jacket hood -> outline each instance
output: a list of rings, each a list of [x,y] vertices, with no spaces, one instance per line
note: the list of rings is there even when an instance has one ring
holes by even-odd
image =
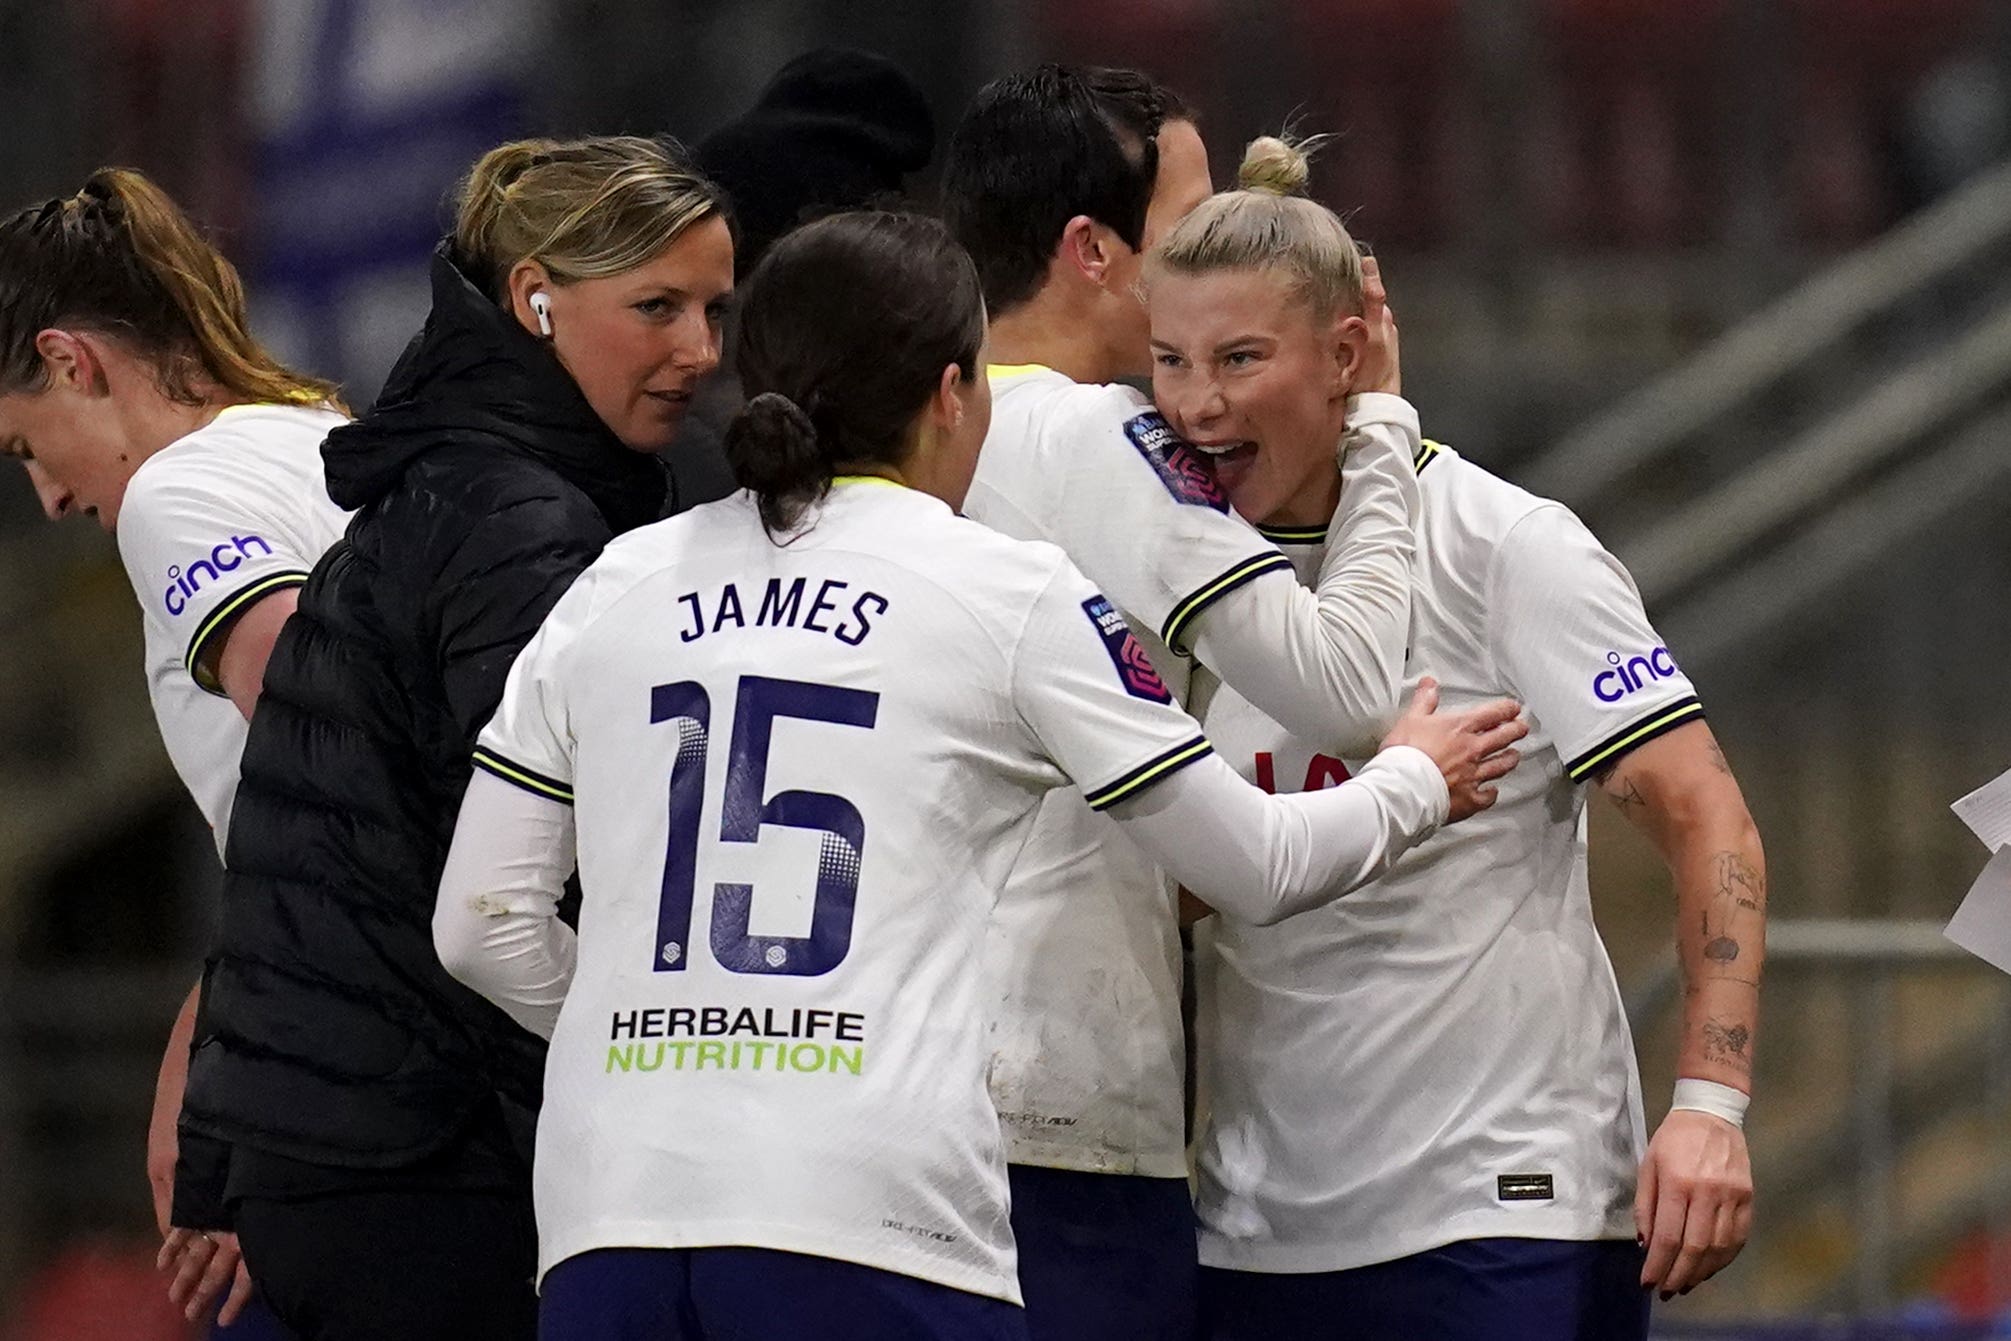
[[[363,416],[332,431],[322,449],[330,498],[346,510],[366,506],[393,490],[413,461],[436,449],[482,441],[538,459],[587,494],[617,533],[662,516],[667,496],[667,474],[656,456],[627,449],[595,414],[550,349],[502,311],[462,269],[447,238],[435,249],[431,271],[432,306],[424,325],[400,357],[377,400]]]

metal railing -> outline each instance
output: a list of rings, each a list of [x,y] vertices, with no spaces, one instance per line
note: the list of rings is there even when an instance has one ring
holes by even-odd
[[[1933,349],[1796,438],[1759,458],[1748,468],[1671,513],[1660,526],[1629,546],[1629,569],[1650,599],[1684,590],[1741,555],[1755,541],[1837,496],[1853,479],[1903,453],[2011,384],[2011,301],[1946,346]]]
[[[1944,447],[1849,497],[1786,543],[1703,590],[1658,621],[1671,646],[1681,648],[1686,666],[1705,668],[1755,644],[1768,631],[1865,577],[1912,537],[1930,532],[1988,499],[2003,497],[2011,487],[2011,408],[1984,417],[1956,435]]]
[[[1794,370],[1804,366],[1882,312],[1909,299],[1938,280],[1973,263],[2011,235],[2011,162],[2007,162],[1818,275],[1726,334],[1702,354],[1638,391],[1559,442],[1522,472],[1525,484],[1540,494],[1573,502],[1596,498],[1637,469],[1668,453]]]
[[[2011,628],[1996,609],[1955,609],[1944,593],[1993,567],[2011,497],[2011,162],[1805,283],[1533,461],[1518,479],[1585,512],[1633,573],[1662,632],[1714,707],[1729,750],[1759,758],[1752,796],[1792,855],[1777,884],[1793,906],[1830,912],[1932,911],[1938,891],[1895,882],[1905,862],[1916,880],[1939,859],[1921,761],[1961,773],[2007,739],[1988,667],[2011,655]],[[1821,1040],[1796,995],[1836,1015],[1829,1053],[1849,1048],[1847,1074],[1829,1057],[1807,1059],[1788,1114],[1764,1088],[1754,1111],[1754,1154],[1765,1206],[1762,1253],[1784,1236],[1812,1243],[1779,1272],[1822,1285],[1805,1306],[1887,1318],[1902,1282],[1978,1231],[2011,1243],[2011,1167],[1975,1134],[2011,1117],[2011,981],[1944,940],[1941,921],[1780,920],[1770,929],[1768,1013]],[[1664,1025],[1679,983],[1671,960],[1631,995],[1637,1030]],[[1897,1022],[1927,992],[1960,1000],[1945,1024],[1900,1033]],[[1950,1167],[1948,1149],[1972,1150],[1967,1168]],[[1994,1297],[2011,1298],[2011,1280],[1991,1280]],[[1995,597],[1968,581],[1969,601]]]
[[[1967,509],[2011,496],[2011,161],[1838,263],[1722,336],[1698,356],[1595,418],[1517,473],[1535,491],[1561,498],[1614,530],[1613,543],[1690,670],[1728,658],[1864,579],[1884,557],[1954,521]]]

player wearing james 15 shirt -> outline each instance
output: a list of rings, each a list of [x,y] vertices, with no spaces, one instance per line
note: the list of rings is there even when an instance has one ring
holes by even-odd
[[[435,938],[448,968],[551,1042],[536,1171],[545,1337],[971,1338],[1024,1336],[998,1119],[989,1100],[980,955],[988,917],[1044,793],[1072,783],[1167,868],[1261,922],[1329,900],[1369,877],[1514,763],[1515,704],[1498,702],[1453,721],[1414,710],[1385,749],[1348,787],[1305,798],[1268,798],[1234,777],[1171,697],[1110,605],[1055,548],[1013,541],[957,516],[991,412],[979,362],[985,315],[971,261],[932,220],[870,212],[824,219],[780,242],[745,290],[736,363],[753,398],[726,439],[743,493],[616,540],[563,598],[518,661],[481,745],[436,909]],[[576,940],[552,914],[576,851],[583,899]]]

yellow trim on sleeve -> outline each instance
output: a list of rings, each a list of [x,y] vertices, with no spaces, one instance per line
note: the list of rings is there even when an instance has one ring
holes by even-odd
[[[199,665],[202,653],[207,643],[225,623],[256,601],[281,589],[303,585],[310,575],[297,569],[270,575],[254,582],[234,593],[205,619],[191,638],[184,657],[185,669],[201,688],[220,697],[224,693],[222,686],[201,672]]]
[[[570,805],[575,801],[571,790],[520,767],[485,749],[479,748],[473,753],[473,763],[487,772],[532,793]]]
[[[1567,768],[1567,775],[1574,782],[1582,780],[1603,764],[1650,738],[1693,719],[1701,719],[1705,716],[1703,705],[1694,697],[1689,697],[1574,761]]]
[[[1294,572],[1290,560],[1280,553],[1274,551],[1247,559],[1182,600],[1169,615],[1162,628],[1162,639],[1170,650],[1180,655],[1188,655],[1191,651],[1182,640],[1187,628],[1207,607],[1224,594],[1266,572],[1276,570]]]
[[[1095,792],[1085,794],[1085,802],[1094,810],[1103,810],[1124,800],[1186,766],[1213,753],[1213,747],[1206,738],[1196,738]]]

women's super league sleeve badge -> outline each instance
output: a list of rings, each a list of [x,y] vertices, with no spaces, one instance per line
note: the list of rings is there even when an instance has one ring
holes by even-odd
[[[1136,698],[1159,703],[1171,703],[1172,697],[1152,663],[1146,650],[1129,628],[1122,616],[1105,597],[1098,595],[1083,602],[1083,608],[1110,656],[1125,690]]]
[[[1228,511],[1228,501],[1217,481],[1212,467],[1203,456],[1179,437],[1157,411],[1146,411],[1127,420],[1123,426],[1126,436],[1150,465],[1173,497],[1181,503],[1205,506],[1224,513]]]

